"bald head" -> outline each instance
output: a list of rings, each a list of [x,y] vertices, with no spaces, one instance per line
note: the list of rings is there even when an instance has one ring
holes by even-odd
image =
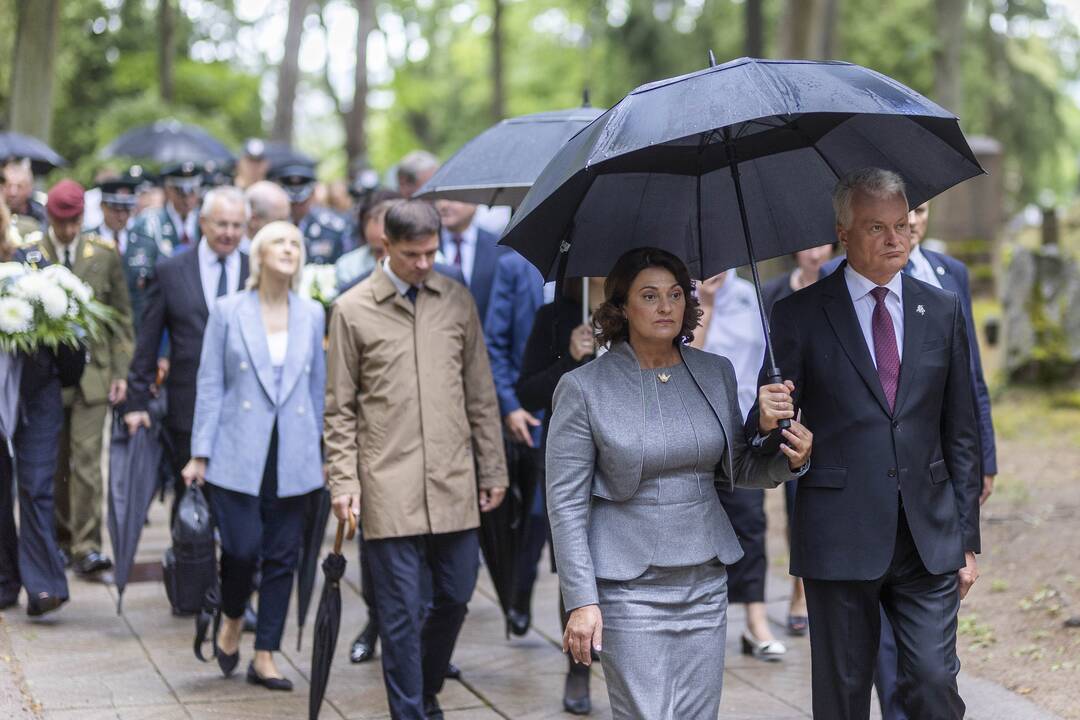
[[[247,211],[247,236],[252,239],[262,227],[273,221],[286,221],[290,219],[291,206],[288,196],[279,184],[269,181],[258,181],[247,188],[244,194]]]

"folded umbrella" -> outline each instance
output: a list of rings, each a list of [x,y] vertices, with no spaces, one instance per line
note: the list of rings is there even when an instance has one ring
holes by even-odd
[[[201,127],[182,123],[174,119],[163,119],[149,125],[133,128],[112,141],[102,152],[102,157],[129,157],[159,163],[219,161],[228,162],[233,160],[233,155],[224,144]]]
[[[344,538],[351,540],[355,537],[356,527],[356,518],[350,514],[348,534],[345,530],[345,522],[339,519],[333,551],[322,562],[325,580],[319,606],[316,615],[312,653],[309,704],[309,720],[317,720],[327,685],[340,627],[341,611],[340,582],[346,568],[346,561],[341,552]]]
[[[330,511],[331,503],[330,493],[327,489],[322,488],[308,495],[304,514],[303,540],[296,572],[297,582],[297,650],[300,650],[303,630],[312,597],[315,581],[316,569]]]
[[[67,166],[66,160],[44,142],[34,137],[15,132],[0,132],[0,160],[11,158],[24,158],[29,160],[34,173],[43,174],[55,168]]]

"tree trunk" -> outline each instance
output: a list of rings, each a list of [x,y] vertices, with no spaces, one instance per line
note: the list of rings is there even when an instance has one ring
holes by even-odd
[[[278,72],[277,95],[273,128],[271,137],[274,141],[291,144],[294,126],[294,107],[299,79],[299,53],[303,30],[303,25],[307,14],[308,0],[289,0],[288,19],[283,56]]]
[[[786,6],[782,19],[783,24],[780,35],[782,57],[790,59],[825,59],[834,52],[839,0],[787,0]]]
[[[170,104],[174,99],[175,31],[175,20],[172,7],[171,0],[158,0],[158,66],[159,94],[162,101]]]
[[[367,65],[366,60],[369,34],[375,29],[376,21],[374,0],[354,0],[358,15],[358,23],[353,103],[351,108],[344,116],[346,136],[346,149],[349,163],[348,170],[352,173],[357,171],[365,165],[367,160],[367,142],[365,126],[367,111],[366,101],[368,90]]]
[[[934,100],[957,116],[961,116],[963,107],[962,61],[968,0],[935,0],[935,14],[937,30],[937,43],[934,55],[935,69]]]
[[[17,18],[9,113],[9,128],[48,141],[51,126],[53,102],[52,95],[60,10],[60,0],[17,0]]]
[[[491,36],[492,66],[492,116],[493,122],[497,122],[505,117],[505,97],[504,74],[503,45],[503,0],[493,0],[493,10]]]
[[[746,0],[744,12],[744,26],[745,30],[744,45],[744,52],[747,57],[759,58],[764,56],[764,33],[763,0]]]

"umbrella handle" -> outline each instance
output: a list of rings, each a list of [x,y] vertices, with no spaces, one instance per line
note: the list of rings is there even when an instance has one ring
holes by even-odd
[[[346,536],[345,521],[339,519],[336,534],[334,546],[334,552],[340,555],[344,538],[345,539],[351,540],[355,537],[357,528],[357,520],[355,515],[350,512],[348,516],[348,532]]]

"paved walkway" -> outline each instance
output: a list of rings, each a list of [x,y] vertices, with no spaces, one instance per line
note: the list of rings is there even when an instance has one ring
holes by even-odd
[[[240,672],[229,681],[221,677],[214,664],[201,664],[192,656],[193,620],[172,617],[160,582],[130,584],[125,596],[123,616],[116,615],[114,587],[71,579],[72,602],[45,621],[31,622],[21,608],[0,614],[0,718],[74,720],[272,719],[306,717],[313,607],[308,620],[303,652],[296,652],[295,609],[287,626],[280,667],[297,685],[293,694],[272,693],[244,682],[242,673],[251,654],[250,636],[245,636]],[[544,572],[536,592],[535,627],[526,637],[505,641],[500,614],[484,570],[454,657],[464,674],[462,682],[449,682],[439,699],[449,719],[564,718],[560,701],[566,662],[557,647],[556,579]],[[729,619],[730,633],[721,717],[730,719],[789,720],[809,717],[809,645],[806,639],[792,640],[783,663],[765,664],[739,655],[738,636],[744,622],[740,609],[734,608]],[[343,586],[343,624],[322,718],[372,719],[389,717],[378,662],[358,666],[348,663],[349,644],[366,616],[358,591],[355,551],[349,551],[348,585]],[[994,684],[962,675],[961,690],[974,720],[1055,720],[1026,700]],[[139,554],[139,561],[158,562],[167,542],[164,508],[156,503]],[[780,634],[788,582],[779,573],[770,579],[770,614]],[[610,717],[602,676],[597,666],[593,682],[594,718]]]

